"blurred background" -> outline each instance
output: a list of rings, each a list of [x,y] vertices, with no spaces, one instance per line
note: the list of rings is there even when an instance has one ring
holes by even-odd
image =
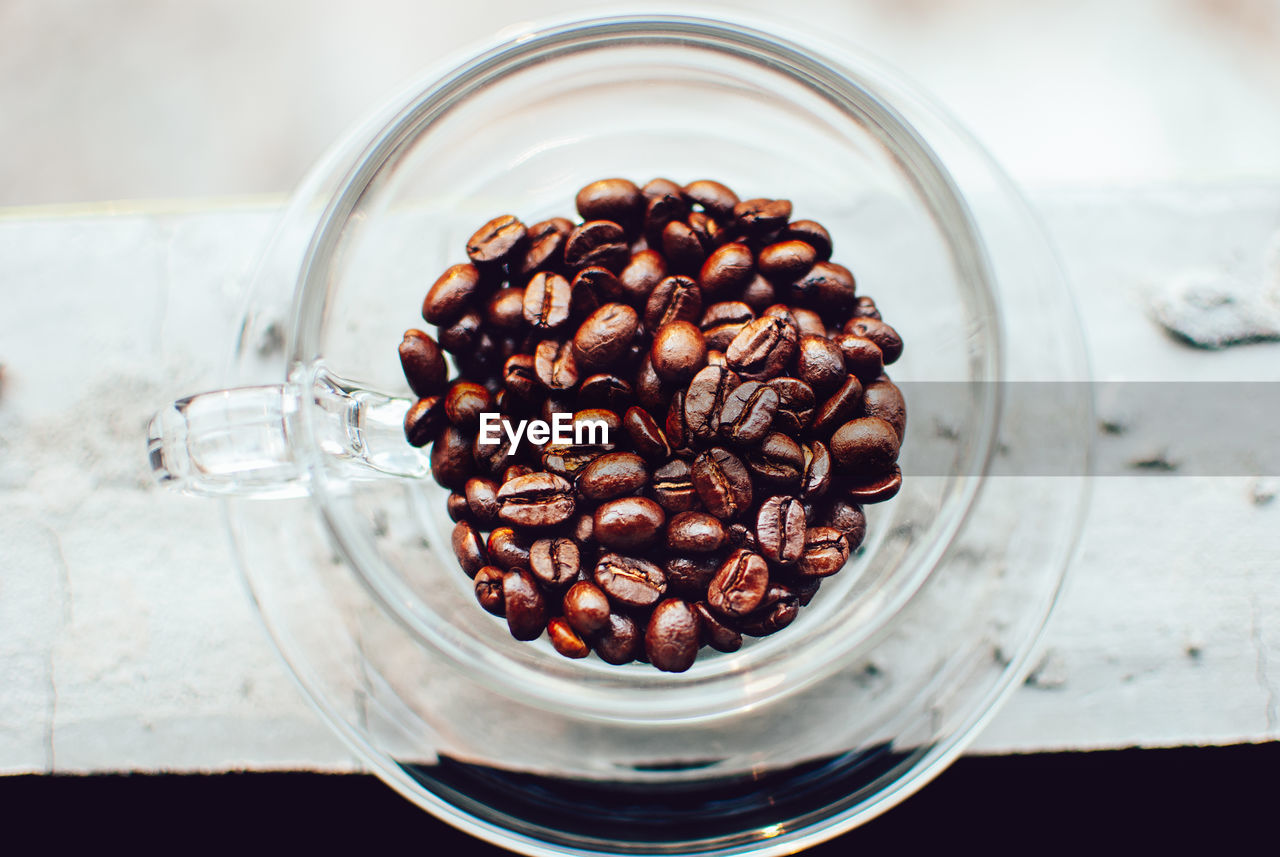
[[[502,0],[448,4],[403,0],[0,0],[0,207],[114,200],[236,196],[286,193],[335,138],[424,67],[534,16],[634,10],[635,3]],[[975,133],[1018,180],[1037,186],[1280,180],[1280,0],[857,0],[743,0],[731,8],[861,46],[927,88]]]

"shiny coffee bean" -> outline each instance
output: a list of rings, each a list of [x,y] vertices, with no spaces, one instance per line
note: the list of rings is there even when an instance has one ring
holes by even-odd
[[[417,447],[424,447],[437,436],[447,422],[443,396],[431,396],[419,400],[408,409],[405,416],[404,427],[406,438],[411,445]]]
[[[577,330],[572,340],[574,357],[580,366],[592,370],[607,368],[625,352],[636,332],[639,321],[636,311],[628,305],[617,303],[606,303],[588,317]]]
[[[606,552],[597,562],[593,574],[594,581],[613,603],[625,608],[642,608],[649,607],[656,603],[666,591],[666,579],[661,569],[648,560]]]
[[[873,298],[866,295],[861,295],[857,300],[855,308],[853,312],[853,317],[862,317],[880,320],[882,317]]]
[[[471,449],[472,459],[482,472],[496,476],[513,464],[517,464],[524,450],[513,447],[509,432],[513,427],[507,417],[500,417],[499,432],[499,441],[495,444],[481,444],[479,436],[474,436]]]
[[[667,523],[666,544],[670,550],[677,552],[700,554],[712,553],[721,549],[727,543],[727,533],[723,524],[714,516],[701,512],[690,511],[677,514]]]
[[[879,377],[883,371],[883,356],[879,347],[874,342],[851,333],[843,333],[834,338],[835,345],[840,349],[848,372],[858,377],[865,385]]]
[[[754,257],[746,243],[733,242],[719,247],[708,256],[699,270],[698,280],[707,297],[732,300],[751,283],[756,274]]]
[[[667,581],[669,594],[689,598],[704,598],[709,583],[719,570],[723,558],[719,553],[687,556],[680,555],[669,558],[663,566]]]
[[[662,231],[661,242],[662,251],[667,260],[670,270],[684,274],[697,274],[707,255],[702,242],[692,228],[685,221],[673,220],[666,224]]]
[[[774,235],[785,226],[791,214],[792,206],[789,200],[760,199],[743,200],[734,206],[733,213],[736,224],[744,233],[758,239],[764,239]]]
[[[473,519],[482,528],[489,529],[496,525],[497,521],[498,504],[497,497],[498,483],[492,479],[485,477],[473,477],[466,482],[464,489],[464,495],[468,508]]]
[[[838,470],[856,477],[867,478],[883,476],[891,471],[899,455],[900,441],[893,427],[886,421],[877,417],[863,417],[846,422],[832,435],[830,449],[835,464]]]
[[[817,525],[836,528],[844,535],[852,551],[862,544],[866,534],[866,517],[860,506],[838,497],[826,503],[822,508],[816,519]]]
[[[863,414],[870,417],[878,417],[891,424],[900,439],[904,438],[907,418],[905,402],[899,388],[885,377],[874,381],[865,387],[863,397]]]
[[[491,220],[478,229],[467,242],[466,249],[467,254],[474,263],[497,265],[505,262],[512,258],[518,250],[522,250],[527,231],[525,225],[513,215],[502,215]]]
[[[845,489],[846,497],[852,502],[859,504],[871,504],[887,501],[898,494],[902,484],[902,476],[900,467],[894,465],[890,472],[882,476],[869,478]]]
[[[824,336],[805,335],[800,337],[797,353],[796,374],[800,380],[809,385],[817,396],[825,396],[835,391],[844,381],[848,374],[842,352],[832,341]]]
[[[602,220],[615,222],[633,234],[638,230],[646,208],[646,201],[638,186],[629,180],[620,178],[596,180],[583,187],[578,193],[576,199],[577,210],[584,221]]]
[[[646,307],[648,300],[657,287],[669,274],[665,258],[657,250],[644,250],[634,254],[617,277],[620,287],[619,295],[609,298],[613,300],[622,300],[635,307]]]
[[[619,376],[605,373],[590,375],[582,381],[578,390],[578,399],[583,405],[606,408],[615,411],[626,410],[633,398],[633,389],[631,384]]]
[[[742,643],[742,636],[713,613],[705,602],[696,602],[693,607],[700,620],[701,639],[703,643],[720,652],[730,653],[740,650]]]
[[[534,357],[535,374],[542,385],[553,391],[569,390],[577,385],[579,375],[571,341],[543,340],[537,344]]]
[[[701,290],[697,283],[689,277],[681,275],[667,276],[657,284],[646,300],[644,319],[646,330],[655,331],[669,322],[680,320],[697,323],[702,313],[702,297]]]
[[[849,545],[840,531],[832,527],[817,526],[809,528],[803,539],[803,550],[796,567],[797,573],[806,577],[825,577],[835,574],[844,566],[849,556]]]
[[[649,246],[657,248],[662,246],[662,235],[666,226],[673,221],[683,221],[689,213],[689,207],[678,185],[672,190],[664,185],[659,185],[654,181],[645,186],[644,193],[648,200],[643,223],[643,232]]]
[[[493,411],[494,406],[493,397],[484,386],[468,381],[456,381],[450,386],[445,398],[445,411],[449,422],[466,429],[475,429],[479,426],[480,414]]]
[[[526,286],[523,294],[522,311],[525,322],[536,331],[550,331],[562,327],[569,321],[572,292],[569,281],[556,273],[540,272],[533,275]]]
[[[774,427],[795,437],[807,430],[813,419],[816,398],[813,389],[798,379],[784,376],[770,380],[767,384],[778,392],[779,404],[774,420]]]
[[[458,264],[450,267],[435,281],[426,294],[422,307],[422,316],[428,323],[442,326],[452,324],[468,309],[473,297],[480,287],[481,275],[478,269],[473,264]]]
[[[814,249],[818,261],[826,261],[831,257],[832,249],[832,242],[830,234],[821,224],[811,220],[797,220],[789,223],[779,236],[781,240],[789,241],[793,240],[802,241]]]
[[[728,544],[731,550],[742,549],[758,554],[758,543],[753,529],[742,523],[733,523],[727,528]]]
[[[700,499],[707,510],[723,521],[729,521],[748,508],[752,501],[752,485],[749,471],[738,457],[724,447],[713,447],[698,455],[691,468],[694,486]]]
[[[473,517],[467,502],[465,495],[458,492],[451,492],[446,501],[446,510],[451,520],[455,522],[464,521],[473,521]]]
[[[756,534],[760,552],[767,560],[782,565],[794,564],[804,554],[806,523],[803,505],[798,499],[787,496],[769,497],[761,506],[756,519]]]
[[[532,527],[552,526],[568,520],[574,512],[574,502],[572,486],[563,478],[551,473],[541,472],[518,478],[501,486],[498,493],[500,519],[514,525]]]
[[[689,384],[687,394],[684,399],[684,409],[685,421],[694,438],[705,441],[714,437],[718,430],[718,415],[730,393],[739,385],[740,379],[734,371],[721,366],[708,366],[698,371]],[[676,443],[668,428],[668,439]]]
[[[792,586],[797,596],[798,603],[800,607],[807,606],[820,589],[821,583],[821,578],[813,578],[809,579],[803,579]]]
[[[437,483],[452,490],[462,490],[467,479],[474,473],[476,463],[472,454],[474,437],[456,426],[447,425],[433,443],[430,455],[431,474]]]
[[[647,548],[656,542],[666,521],[665,512],[659,504],[649,498],[638,497],[624,497],[603,502],[595,511],[593,532],[597,541],[605,547],[620,551],[631,551]]]
[[[541,383],[538,378],[535,359],[531,354],[516,354],[506,360],[503,369],[503,387],[517,401],[531,402],[541,394]]]
[[[633,406],[627,409],[623,417],[623,427],[637,452],[641,457],[650,462],[665,462],[670,456],[671,450],[665,434],[647,410],[637,406]]]
[[[805,464],[801,480],[800,497],[807,502],[811,502],[826,494],[832,484],[832,460],[827,446],[819,440],[805,446],[804,453]]]
[[[681,459],[675,459],[655,469],[650,489],[655,500],[668,512],[674,514],[695,509],[699,504],[699,497],[692,478],[692,470],[688,463]]]
[[[399,347],[399,355],[403,371],[411,389],[420,399],[443,393],[447,378],[447,371],[442,351],[434,339],[421,330],[411,329],[406,331]]]
[[[468,309],[447,327],[440,327],[438,333],[438,341],[441,348],[454,355],[472,354],[481,338],[482,317],[476,309]]]
[[[515,464],[507,467],[503,470],[499,484],[509,481],[513,479],[533,473],[535,470],[527,465],[519,464]]]
[[[650,617],[645,633],[645,649],[649,662],[659,670],[670,672],[682,672],[688,669],[695,661],[700,644],[700,622],[697,614],[689,603],[679,599],[669,598],[658,603]]]
[[[510,527],[502,526],[494,529],[489,535],[486,546],[489,561],[505,570],[528,567],[530,560],[531,541],[526,535]]]
[[[801,337],[808,336],[816,336],[822,338],[828,338],[827,328],[820,314],[814,311],[801,307],[792,307],[791,311],[796,323],[798,332]]]
[[[675,384],[686,382],[706,365],[707,351],[703,335],[696,325],[688,321],[678,320],[663,324],[654,334],[650,355],[654,370],[662,380]]]
[[[646,352],[636,373],[634,385],[636,398],[641,405],[655,415],[663,414],[667,408],[675,387],[663,381],[657,374],[652,363],[651,355]]]
[[[808,273],[817,260],[817,254],[814,248],[805,242],[797,240],[786,240],[767,246],[761,250],[757,258],[757,267],[761,274],[776,283],[786,285],[796,281]]]
[[[505,615],[505,599],[503,588],[504,571],[494,566],[486,565],[479,569],[474,578],[474,590],[476,598],[481,607],[491,614],[501,617]]]
[[[455,523],[451,536],[451,544],[455,555],[463,571],[470,577],[474,577],[480,568],[486,564],[487,558],[483,543],[477,530],[472,524],[465,520]]]
[[[587,657],[590,652],[590,648],[563,617],[554,617],[547,624],[548,637],[554,649],[561,655],[569,658],[578,659]]]
[[[581,293],[591,294],[600,304],[607,302],[623,299],[624,290],[618,276],[608,269],[597,266],[589,266],[578,271],[571,280],[571,290],[575,296]]]
[[[592,639],[592,648],[601,659],[607,663],[615,665],[625,664],[635,659],[642,646],[642,632],[633,619],[623,614],[614,613],[609,616],[607,626]]]
[[[805,472],[806,459],[804,450],[799,443],[785,432],[769,432],[755,449],[748,451],[746,458],[747,467],[762,486],[774,491],[791,493],[800,489]]]
[[[551,270],[558,268],[562,260],[564,243],[574,227],[573,223],[565,218],[551,218],[528,227],[527,248],[520,263],[511,267],[522,277],[528,277],[538,271]]]
[[[706,212],[716,218],[723,219],[732,216],[734,207],[739,201],[737,195],[729,188],[723,184],[712,180],[696,180],[684,186],[682,190],[684,197],[690,204],[699,206]]]
[[[564,252],[564,261],[569,268],[576,271],[588,267],[602,267],[616,274],[626,265],[631,257],[624,230],[619,224],[608,220],[589,220],[576,228],[566,240]]]
[[[895,329],[878,319],[867,317],[857,317],[846,325],[845,332],[870,340],[881,349],[884,364],[889,365],[897,361],[903,352],[903,341]]]
[[[578,578],[581,562],[580,551],[577,543],[572,538],[543,538],[532,543],[529,555],[529,569],[540,582],[549,587],[558,588],[567,586]]]
[[[485,303],[484,318],[485,322],[491,330],[511,332],[519,332],[523,329],[524,319],[523,315],[524,297],[524,290],[516,287],[508,287],[497,290]]]
[[[856,304],[856,285],[852,273],[842,265],[827,261],[817,263],[802,277],[791,283],[785,290],[789,300],[818,310],[826,319],[844,318]]]
[[[862,400],[862,385],[855,376],[849,374],[838,389],[817,408],[810,429],[813,434],[823,437],[828,436],[844,423],[855,416],[860,411]]]
[[[755,320],[755,312],[745,303],[738,301],[723,301],[709,306],[698,323],[703,332],[708,348],[722,351],[728,348],[733,339],[748,322]]]
[[[503,579],[504,609],[510,633],[517,640],[528,641],[538,638],[547,625],[548,613],[546,600],[532,575],[526,570],[513,570],[505,573]]]
[[[777,317],[761,317],[747,324],[732,341],[726,353],[728,364],[745,380],[766,380],[784,374],[795,354],[798,340],[798,333],[793,322]]]
[[[677,389],[672,395],[665,419],[664,425],[666,437],[674,450],[683,454],[692,448],[694,436],[688,424],[687,411],[687,400],[685,392]]]
[[[779,398],[776,390],[757,381],[746,381],[734,389],[726,398],[717,416],[718,430],[720,436],[733,443],[745,446],[753,445],[763,439],[768,432],[778,408]]]
[[[632,452],[613,452],[599,456],[581,471],[577,480],[577,489],[584,498],[591,501],[602,501],[625,496],[639,491],[648,482],[648,469],[643,458]]]
[[[741,292],[740,299],[758,312],[776,302],[778,293],[774,286],[762,275],[756,274]]]
[[[743,618],[739,623],[742,633],[758,637],[766,636],[778,632],[792,623],[798,614],[799,606],[799,597],[791,587],[777,583],[770,583],[760,605],[752,615]]]
[[[708,586],[707,601],[709,607],[721,616],[736,618],[747,616],[760,606],[769,584],[769,572],[765,559],[758,554],[739,549],[728,557]]]
[[[591,636],[603,630],[608,626],[611,609],[608,599],[603,590],[590,581],[578,581],[571,586],[565,594],[563,600],[564,617],[575,631],[584,636]]]

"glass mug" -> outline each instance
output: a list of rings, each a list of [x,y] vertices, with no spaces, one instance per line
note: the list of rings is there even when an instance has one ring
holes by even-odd
[[[373,771],[420,806],[474,835],[527,854],[783,854],[811,845],[869,819],[920,787],[959,753],[1023,674],[1057,592],[1085,507],[1084,477],[991,474],[1008,426],[1002,396],[1007,382],[1087,380],[1077,318],[1046,243],[1015,191],[983,152],[936,107],[862,56],[721,21],[675,17],[600,19],[532,28],[428,77],[353,133],[316,168],[289,206],[257,276],[232,365],[232,388],[179,400],[156,416],[148,445],[157,478],[191,493],[224,496],[239,561],[270,634],[312,702]],[[706,649],[685,674],[561,658],[545,640],[519,643],[479,605],[450,552],[444,490],[430,480],[428,456],[404,442],[402,420],[411,401],[395,349],[436,275],[459,260],[469,233],[497,213],[512,212],[528,223],[571,211],[576,189],[594,178],[717,178],[745,196],[787,196],[800,216],[821,221],[835,237],[835,257],[849,266],[908,344],[893,376],[909,393],[903,488],[892,502],[868,508],[868,541],[786,630],[727,655]],[[1068,385],[1052,420],[1072,438],[1059,452],[1084,474],[1091,417],[1086,384]]]

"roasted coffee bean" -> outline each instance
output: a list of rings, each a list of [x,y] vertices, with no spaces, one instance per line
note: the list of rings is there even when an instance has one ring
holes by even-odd
[[[723,297],[731,299],[748,286],[756,275],[754,258],[748,245],[738,242],[723,245],[711,253],[703,263],[699,271],[698,280],[707,297]]]
[[[805,447],[804,452],[805,465],[801,481],[801,496],[807,503],[823,496],[829,490],[832,480],[832,460],[827,446],[820,441],[814,441]]]
[[[598,457],[583,469],[577,478],[577,489],[584,498],[593,501],[603,501],[632,494],[644,487],[648,479],[648,470],[643,459],[639,455],[629,452],[612,452]]]
[[[774,316],[765,316],[757,319],[747,324],[732,341],[726,353],[728,363],[744,380],[766,380],[784,374],[795,354],[798,340],[798,333],[793,322]]]
[[[818,261],[826,261],[831,257],[832,249],[832,242],[830,234],[821,224],[811,220],[797,220],[789,223],[780,235],[780,240],[795,240],[802,241],[814,249]]]
[[[779,397],[775,389],[757,381],[746,381],[734,389],[725,400],[719,412],[717,420],[719,434],[730,442],[745,446],[757,443],[768,433],[779,404]]]
[[[656,541],[666,521],[665,513],[661,506],[652,500],[639,496],[614,499],[604,502],[595,510],[593,531],[597,541],[606,547],[621,551],[633,551],[647,548]]]
[[[774,235],[785,226],[791,214],[792,206],[789,200],[761,199],[757,198],[743,201],[734,206],[733,213],[737,226],[745,233],[757,239],[764,239]]]
[[[428,323],[442,326],[452,324],[467,310],[480,285],[481,274],[474,264],[458,264],[450,267],[438,278],[428,291],[422,306],[422,316]]]
[[[584,221],[602,220],[616,222],[633,235],[637,231],[646,207],[646,200],[638,187],[628,179],[612,178],[594,181],[582,188],[576,196],[576,208]]]
[[[817,254],[814,248],[805,242],[797,240],[785,240],[768,246],[762,249],[757,258],[757,267],[761,274],[775,282],[784,285],[790,284],[807,274],[817,260]]]
[[[637,399],[642,406],[654,414],[661,414],[665,412],[675,388],[661,379],[654,368],[650,354],[646,352],[637,371],[634,386]]]
[[[609,615],[607,626],[592,639],[592,648],[601,659],[607,663],[617,665],[625,664],[635,659],[641,648],[642,638],[640,629],[630,617],[616,613]]]
[[[703,643],[718,651],[726,653],[736,652],[741,648],[742,642],[741,634],[729,626],[711,611],[705,602],[696,602],[693,607],[700,620],[701,639]]]
[[[906,408],[904,399],[899,388],[886,378],[880,378],[867,385],[863,395],[863,413],[870,417],[879,417],[892,425],[900,440],[905,436],[906,420]]]
[[[535,472],[533,468],[522,464],[515,464],[507,467],[503,470],[501,478],[499,481],[500,484],[525,475]]]
[[[817,396],[825,396],[835,391],[844,381],[848,374],[846,370],[844,357],[840,349],[825,336],[802,335],[799,340],[797,352],[796,373],[800,380],[809,385]]]
[[[694,486],[705,508],[723,521],[731,520],[750,506],[752,501],[752,486],[749,472],[741,460],[730,451],[721,447],[713,447],[698,455],[691,469]]]
[[[708,586],[706,603],[717,613],[730,619],[747,616],[759,607],[769,585],[769,572],[765,559],[756,553],[739,549],[728,557]]]
[[[700,554],[710,553],[720,550],[727,542],[727,533],[722,523],[714,516],[701,512],[690,512],[677,513],[667,524],[666,539],[667,546],[671,551]]]
[[[884,364],[889,365],[897,361],[901,356],[903,349],[903,342],[896,330],[881,320],[869,317],[856,317],[845,326],[845,332],[870,340],[876,344],[881,350]]]
[[[638,315],[632,307],[618,303],[606,303],[589,316],[576,331],[572,340],[574,357],[580,366],[592,370],[607,367],[623,355],[634,337],[639,323]]]
[[[743,289],[739,298],[755,310],[759,311],[776,302],[778,293],[774,286],[762,275],[756,274]]]
[[[608,269],[598,266],[584,267],[574,275],[571,281],[571,291],[576,295],[581,292],[589,293],[596,297],[600,303],[621,300],[624,295],[624,290],[618,276]]]
[[[443,396],[431,396],[419,400],[407,410],[404,422],[405,435],[411,446],[424,447],[437,436],[447,421]]]
[[[576,632],[584,636],[591,636],[603,630],[608,626],[611,609],[608,599],[603,590],[590,581],[578,581],[571,586],[565,594],[563,600],[564,617]]]
[[[602,267],[616,274],[626,265],[631,257],[624,230],[619,224],[608,220],[589,220],[576,228],[566,240],[564,254],[565,265],[576,271],[588,267]]]
[[[770,583],[758,609],[751,615],[743,618],[739,623],[742,633],[758,637],[766,636],[777,632],[788,626],[797,617],[799,606],[799,599],[794,589],[779,583]]]
[[[529,567],[534,576],[545,585],[554,588],[565,587],[577,579],[580,569],[581,558],[578,544],[572,538],[544,538],[536,541],[531,546],[529,556]]]
[[[801,307],[792,307],[792,315],[796,322],[798,332],[801,337],[808,336],[815,336],[823,338],[828,338],[827,328],[822,318],[817,312]]]
[[[518,250],[522,250],[527,234],[526,226],[514,215],[502,215],[491,220],[479,228],[467,241],[466,252],[470,259],[477,264],[499,264],[508,261]]]
[[[497,494],[498,483],[491,479],[484,477],[473,477],[466,482],[464,489],[464,496],[471,515],[476,523],[487,530],[496,525],[498,508]]]
[[[709,349],[707,353],[707,365],[712,365],[727,368],[727,360],[723,352],[717,350]]]
[[[602,452],[612,451],[617,445],[617,440],[620,435],[622,423],[616,412],[605,408],[584,408],[573,413],[572,428],[575,438],[581,437],[585,444],[593,447]]]
[[[666,436],[648,411],[638,406],[633,406],[627,409],[623,417],[623,426],[638,454],[646,460],[652,462],[664,462],[670,457],[671,451]]]
[[[646,330],[655,331],[669,322],[680,320],[697,323],[702,313],[702,302],[701,289],[693,279],[682,275],[667,276],[659,282],[647,298],[644,319]]]
[[[496,476],[513,464],[518,463],[522,450],[513,446],[510,433],[514,428],[509,419],[504,416],[499,418],[498,434],[499,440],[496,444],[486,443],[482,444],[478,435],[474,437],[471,451],[473,460],[482,472]]]
[[[901,488],[902,476],[900,467],[894,465],[890,472],[880,477],[874,477],[846,489],[845,494],[852,502],[860,504],[871,504],[887,501],[896,495]]]
[[[454,355],[470,354],[480,340],[482,326],[483,322],[480,313],[474,309],[468,309],[447,327],[441,327],[438,332],[438,341],[441,348]]]
[[[670,444],[674,450],[682,453],[691,449],[693,444],[694,436],[688,422],[688,414],[687,397],[685,392],[677,389],[673,394],[670,401],[664,423],[666,436]]]
[[[536,272],[558,268],[562,260],[564,243],[574,227],[573,223],[565,218],[554,218],[534,224],[528,228],[527,247],[519,264],[511,267],[522,277],[528,277]]]
[[[734,523],[727,528],[728,542],[731,549],[743,549],[758,554],[758,543],[753,529],[742,523]]]
[[[873,381],[883,373],[883,356],[879,346],[870,340],[851,333],[841,333],[834,340],[835,345],[840,349],[848,372],[856,376],[866,385]]]
[[[548,616],[546,600],[532,575],[528,571],[518,569],[505,572],[503,579],[504,609],[510,633],[516,640],[527,641],[538,638],[546,627]]]
[[[722,351],[727,348],[734,338],[746,324],[755,319],[755,312],[747,305],[739,301],[724,301],[710,306],[703,315],[698,325],[703,332],[708,348]]]
[[[706,365],[707,350],[703,336],[699,328],[689,321],[678,320],[663,324],[654,334],[650,355],[654,370],[662,380],[672,383],[686,382]]]
[[[593,573],[594,582],[603,590],[612,602],[625,608],[645,608],[657,603],[666,590],[666,580],[661,568],[646,560],[614,553],[606,553],[598,560]]]
[[[699,371],[690,382],[684,401],[685,422],[693,437],[705,441],[714,437],[718,429],[718,415],[729,395],[740,383],[738,375],[728,368],[717,366],[707,366]],[[676,447],[680,446],[672,436],[668,426],[668,438]]]
[[[820,588],[821,582],[821,578],[813,578],[809,579],[803,579],[792,587],[796,594],[799,606],[803,607],[809,604]]]
[[[497,290],[485,303],[484,320],[489,327],[498,331],[517,332],[522,330],[524,322],[523,312],[524,290],[516,287],[508,287]]]
[[[532,355],[524,354],[516,354],[506,360],[503,369],[503,385],[505,390],[517,400],[528,403],[534,400],[541,392],[541,383],[537,376],[535,359]]]
[[[548,622],[546,628],[550,642],[555,650],[560,654],[569,658],[578,659],[587,657],[590,652],[590,648],[563,617],[555,617]]]
[[[536,331],[550,331],[564,326],[569,321],[572,292],[569,281],[558,274],[545,272],[535,273],[526,285],[523,296],[522,311],[525,322]]]
[[[543,527],[556,525],[570,519],[574,510],[573,487],[563,478],[552,473],[540,472],[518,478],[502,485],[498,493],[499,507],[499,517],[510,524],[531,527]]]
[[[704,255],[729,240],[729,233],[715,219],[703,212],[692,212],[685,221],[700,243]]]
[[[843,567],[849,556],[849,545],[840,531],[832,527],[818,526],[809,528],[803,539],[803,550],[796,567],[797,572],[806,577],[825,577],[835,574]]]
[[[455,381],[450,387],[445,397],[445,411],[449,422],[466,429],[477,429],[481,414],[492,411],[494,406],[493,397],[484,386],[468,381]]]
[[[572,481],[601,454],[600,450],[587,446],[581,447],[573,445],[549,445],[540,459],[543,469],[567,480]]]
[[[617,277],[620,287],[619,295],[610,299],[621,299],[636,307],[645,307],[650,296],[655,290],[659,283],[667,277],[668,271],[666,261],[657,250],[646,249],[634,254]]]
[[[589,376],[580,383],[578,399],[582,403],[589,406],[597,406],[616,411],[625,410],[634,396],[632,385],[622,378],[615,375],[602,373]]]
[[[645,649],[649,662],[659,670],[670,672],[682,672],[688,669],[695,661],[700,644],[700,622],[697,614],[686,601],[670,598],[660,602],[651,614],[645,633]]]
[[[817,525],[836,528],[844,535],[852,551],[862,544],[866,534],[866,519],[861,506],[837,497],[824,505],[816,520]]]
[[[706,253],[701,240],[688,224],[679,220],[674,220],[667,223],[662,232],[661,243],[663,254],[666,258],[670,270],[681,273],[697,273],[706,257]]]
[[[480,568],[474,577],[474,591],[478,602],[482,608],[493,615],[501,617],[505,615],[505,598],[503,588],[504,571],[494,566],[487,565]]]
[[[715,217],[723,219],[732,216],[734,207],[739,201],[738,197],[730,188],[716,181],[703,179],[691,182],[682,188],[684,197],[692,204],[701,206],[703,210]]]
[[[648,244],[652,247],[661,247],[663,231],[669,222],[685,220],[689,212],[688,204],[684,198],[681,190],[678,186],[672,185],[673,190],[664,184],[660,185],[655,181],[645,186],[644,193],[648,200],[645,213],[643,231]]]
[[[804,552],[806,521],[802,503],[794,497],[784,496],[772,496],[761,505],[756,522],[756,535],[760,553],[769,561],[783,565],[789,565],[796,562]]]
[[[767,384],[778,392],[779,404],[774,420],[774,428],[797,437],[809,427],[813,419],[816,398],[813,389],[807,384],[797,379],[786,376],[770,380]]]
[[[689,556],[675,556],[668,559],[664,566],[668,587],[668,593],[689,598],[699,598],[704,596],[711,580],[718,571],[723,559],[719,553]]]
[[[882,476],[891,471],[899,455],[900,441],[892,425],[877,417],[864,417],[846,422],[832,435],[830,449],[835,465],[840,471],[862,479]]]
[[[535,352],[535,372],[540,382],[549,389],[559,391],[572,389],[577,383],[579,377],[571,341],[544,340],[538,343]]]
[[[674,514],[695,509],[699,503],[699,498],[692,479],[692,471],[688,463],[681,459],[675,459],[659,467],[654,471],[651,489],[654,499],[668,512]]]
[[[665,197],[682,197],[683,191],[682,187],[669,179],[661,178],[654,178],[641,188],[642,195],[649,201]]]
[[[451,492],[446,501],[446,509],[451,520],[455,522],[464,521],[473,521],[473,517],[464,494],[457,492]]]
[[[752,474],[766,487],[774,491],[793,492],[800,489],[805,471],[806,457],[801,445],[786,433],[774,431],[769,433],[757,447],[747,453],[747,465]]]
[[[473,577],[481,567],[486,564],[487,558],[483,543],[478,532],[470,522],[464,520],[455,523],[451,536],[451,544],[455,555],[462,569],[469,577]]]
[[[818,310],[826,319],[844,318],[856,303],[856,285],[852,273],[842,265],[827,261],[815,263],[806,274],[793,282],[785,289],[788,299]]]
[[[864,295],[858,297],[853,314],[854,317],[863,317],[881,320],[881,315],[873,298],[869,296]]]
[[[505,570],[528,567],[530,558],[531,540],[523,534],[510,527],[502,526],[494,529],[489,535],[486,546],[490,562]]]
[[[810,429],[812,433],[823,437],[828,436],[844,423],[855,416],[861,408],[863,389],[856,376],[849,375],[835,392],[816,410]]]
[[[399,347],[399,352],[402,368],[410,387],[420,399],[443,393],[447,378],[447,371],[443,354],[435,340],[421,330],[411,329],[406,331]]]
[[[475,471],[475,462],[472,452],[474,440],[472,436],[456,426],[447,425],[433,443],[430,455],[431,474],[437,483],[452,490],[462,490],[466,481]]]

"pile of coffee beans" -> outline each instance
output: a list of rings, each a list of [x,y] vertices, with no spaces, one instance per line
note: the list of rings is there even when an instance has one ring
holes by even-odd
[[[478,229],[465,246],[469,261],[448,268],[426,293],[421,313],[437,334],[408,330],[399,348],[404,373],[418,400],[407,412],[404,432],[413,446],[429,445],[432,476],[448,490],[453,549],[483,609],[505,619],[514,638],[533,641],[544,633],[566,658],[596,656],[613,665],[641,659],[664,671],[686,671],[703,645],[731,653],[749,636],[765,636],[785,628],[814,596],[822,579],[838,572],[866,536],[862,505],[890,499],[902,484],[897,459],[907,417],[902,394],[883,371],[901,355],[904,343],[843,266],[832,261],[832,238],[819,222],[791,219],[792,203],[783,199],[741,199],[718,181],[635,183],[615,178],[589,183],[576,197],[581,223],[558,217],[527,226],[513,215],[498,216]],[[450,381],[444,353],[451,354],[459,374]],[[567,431],[554,434],[558,414]]]

